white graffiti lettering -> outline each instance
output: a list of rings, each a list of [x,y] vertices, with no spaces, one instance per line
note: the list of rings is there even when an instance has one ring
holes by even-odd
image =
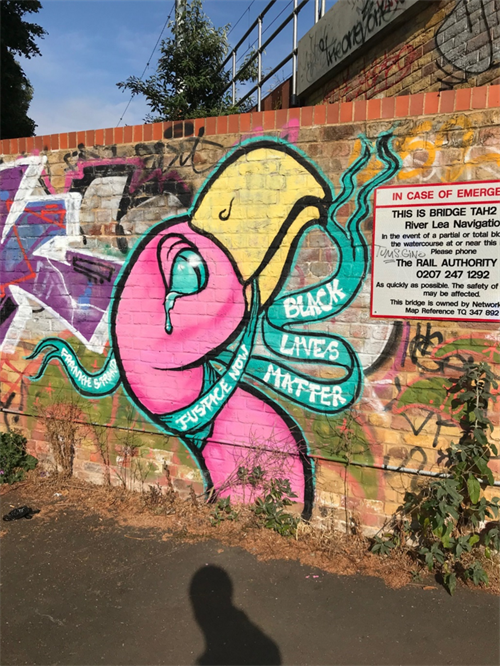
[[[278,366],[276,367],[270,363],[264,377],[264,381],[278,389],[291,395],[294,393],[298,398],[303,391],[309,394],[308,399],[309,403],[317,404],[317,397],[321,404],[327,407],[337,407],[346,403],[346,399],[342,396],[342,390],[340,386],[323,386],[295,376],[291,373],[284,371]]]
[[[246,345],[242,344],[239,352],[230,369],[228,373],[230,378],[234,381],[238,381],[241,376],[244,366],[249,354]]]
[[[339,355],[338,346],[338,341],[334,340],[329,341],[324,338],[315,338],[304,336],[293,336],[293,340],[290,347],[286,347],[289,338],[289,334],[283,334],[281,339],[280,352],[285,355],[298,358],[311,357],[318,359],[326,359],[330,361],[334,361],[338,359]],[[304,351],[301,353],[301,348]]]
[[[110,362],[110,366],[108,370],[106,370],[102,376],[93,378],[93,388],[98,389],[105,385],[109,382],[114,382],[118,379],[119,375],[117,366],[116,362],[113,358]]]
[[[186,431],[190,423],[196,425],[200,418],[204,418],[208,412],[209,415],[214,414],[224,402],[224,396],[228,395],[231,391],[231,386],[222,378],[217,386],[212,390],[191,409],[182,414],[176,421],[176,425],[179,426],[181,431]]]
[[[312,292],[307,292],[307,305],[304,304],[304,293],[297,296],[290,296],[284,300],[285,315],[287,319],[295,319],[300,316],[302,318],[316,318],[324,312],[328,313],[334,310],[334,305],[345,299],[346,295],[340,286],[337,278],[325,284],[327,292],[322,288],[317,291],[315,299]],[[322,299],[328,296],[329,300],[326,304]]]
[[[88,376],[80,369],[70,353],[63,348],[61,351],[61,354],[71,375],[80,383],[80,385],[88,388],[92,388],[92,378]]]

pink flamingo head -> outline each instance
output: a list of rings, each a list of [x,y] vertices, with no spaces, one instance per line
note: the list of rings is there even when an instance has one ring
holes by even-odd
[[[199,384],[194,379],[204,372],[202,366],[206,357],[227,343],[237,332],[244,317],[246,305],[243,287],[229,258],[213,240],[189,228],[187,218],[160,223],[149,232],[134,250],[120,279],[115,293],[112,320],[113,342],[118,361],[122,366],[129,387],[145,408],[154,413],[171,411],[175,403],[184,404],[193,397],[192,391],[199,391]],[[178,371],[183,368],[192,372],[171,374],[165,371]]]

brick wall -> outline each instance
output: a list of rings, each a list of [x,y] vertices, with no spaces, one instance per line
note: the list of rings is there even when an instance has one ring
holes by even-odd
[[[361,51],[361,55],[339,71],[322,86],[309,94],[304,101],[309,105],[321,102],[338,102],[396,96],[451,89],[482,86],[488,84],[498,84],[500,80],[500,12],[497,0],[444,0],[440,2],[426,2],[415,16],[396,27],[370,47]]]
[[[221,492],[249,500],[251,487],[243,487],[237,469],[260,466],[269,477],[286,475],[306,510],[320,514],[332,507],[342,521],[345,506],[359,514],[367,530],[378,528],[418,477],[382,469],[385,465],[432,471],[440,471],[439,453],[459,431],[456,417],[436,387],[436,379],[454,375],[464,356],[500,361],[497,323],[384,319],[371,318],[369,263],[356,249],[372,242],[372,210],[361,220],[359,243],[343,232],[355,212],[359,193],[381,169],[375,141],[385,132],[392,131],[391,149],[400,166],[385,184],[444,183],[500,179],[500,85],[249,114],[178,123],[165,123],[2,141],[2,226],[0,315],[2,430],[18,428],[26,433],[31,451],[49,465],[53,459],[45,419],[70,413],[77,423],[74,471],[83,478],[101,483],[108,463],[112,482],[136,485],[165,481],[165,465],[179,490],[216,486]],[[341,176],[357,162],[365,140],[375,154],[358,174],[356,188],[336,213],[336,230],[316,220],[324,198],[341,190]],[[278,313],[301,311],[297,301],[280,301],[280,289],[301,291],[304,296],[297,346],[310,351],[294,366],[279,349],[294,344]],[[351,299],[337,298],[342,287],[328,279],[334,269],[346,272]],[[349,381],[326,359],[333,349],[345,352]],[[337,243],[352,242],[353,260],[342,267]],[[439,360],[434,353],[445,342],[454,350],[451,363]],[[348,438],[354,463],[347,469],[338,459]],[[276,346],[276,331],[289,336]],[[500,439],[496,410],[494,439]],[[364,370],[357,376],[355,358]],[[313,290],[324,283],[324,295]],[[492,463],[498,479],[498,460]]]

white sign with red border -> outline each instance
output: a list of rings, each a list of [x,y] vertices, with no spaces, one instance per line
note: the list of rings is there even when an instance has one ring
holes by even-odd
[[[375,204],[373,238],[371,316],[380,318],[486,321],[500,321],[500,181],[471,182],[379,187],[375,193]]]

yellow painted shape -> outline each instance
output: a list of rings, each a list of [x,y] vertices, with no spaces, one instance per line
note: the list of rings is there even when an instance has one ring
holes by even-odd
[[[434,165],[436,157],[436,149],[434,143],[425,136],[432,131],[432,121],[424,121],[419,123],[414,134],[404,137],[400,150],[400,156],[404,164],[409,155],[417,151],[422,151],[426,156],[425,162],[418,167],[413,168],[407,164],[399,173],[398,177],[401,181],[415,178],[419,173],[421,169],[426,169]]]
[[[469,166],[468,152],[474,146],[474,131],[467,116],[460,114],[440,124],[430,121],[422,121],[416,127],[413,133],[399,140],[399,152],[405,166],[398,174],[398,180],[407,180],[419,178],[424,170],[439,169],[439,180],[443,182],[454,182],[459,180],[463,175],[464,170]],[[458,147],[460,154],[450,165],[446,163],[446,149],[449,145]],[[414,164],[413,155],[418,152],[426,158],[419,164]],[[461,141],[456,141],[459,135]]]
[[[317,208],[313,207],[308,207],[302,211],[290,227],[283,240],[280,244],[271,261],[264,266],[258,278],[259,287],[261,300],[263,304],[268,300],[277,284],[282,274],[290,248],[292,242],[294,238],[300,231],[302,227],[310,221],[319,218],[319,213]]]
[[[260,272],[259,283],[262,303],[266,302],[280,278],[293,240],[303,226],[312,220],[320,219],[319,207],[309,206],[300,212],[287,230],[282,229],[295,203],[304,196],[314,196],[319,200],[324,198],[324,190],[319,180],[315,177],[291,155],[273,148],[260,148],[250,151],[224,169],[216,179],[208,184],[191,222],[193,227],[216,238],[231,256],[246,282]],[[271,248],[275,253],[265,265],[264,258]]]

